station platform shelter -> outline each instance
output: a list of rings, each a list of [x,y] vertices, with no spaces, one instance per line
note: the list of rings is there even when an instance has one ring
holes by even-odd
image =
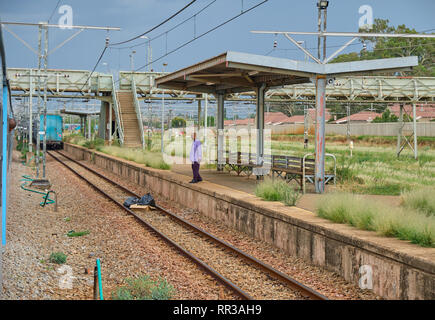
[[[418,57],[395,58],[330,64],[326,63],[317,63],[228,51],[215,57],[157,78],[155,83],[158,88],[213,94],[217,101],[217,167],[220,171],[225,163],[224,150],[224,106],[226,96],[236,93],[255,91],[256,95],[256,147],[255,162],[259,169],[265,163],[264,144],[264,132],[265,94],[268,89],[311,82],[316,84],[316,150],[315,154],[314,183],[317,194],[325,191],[325,128],[326,98],[326,85],[333,85],[335,76],[368,75],[381,72],[407,70],[418,65]]]

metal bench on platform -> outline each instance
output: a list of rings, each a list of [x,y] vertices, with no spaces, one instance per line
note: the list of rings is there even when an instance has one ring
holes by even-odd
[[[287,182],[294,180],[298,183],[302,191],[305,193],[305,182],[314,183],[315,169],[315,162],[314,158],[307,158],[315,156],[312,154],[306,154],[303,158],[299,157],[280,155],[265,155],[262,160],[262,165],[256,165],[256,154],[252,153],[236,152],[232,152],[226,151],[226,154],[224,168],[229,172],[234,171],[237,175],[244,174],[249,177],[254,174],[258,179],[270,174],[271,174],[272,178],[278,177],[283,179]],[[327,157],[333,158],[334,162],[333,172],[325,172],[325,184],[332,182],[336,184],[336,159],[334,155],[330,154],[326,154]]]

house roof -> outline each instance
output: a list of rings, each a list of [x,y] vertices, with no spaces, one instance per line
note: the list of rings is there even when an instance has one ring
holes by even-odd
[[[435,104],[417,104],[416,107],[416,113],[417,119],[423,118],[430,119],[435,119]],[[400,108],[399,104],[396,104],[389,106],[390,112],[399,117]],[[412,116],[413,112],[412,107],[413,109],[412,105],[404,105],[404,113],[406,113]]]
[[[290,123],[290,117],[281,112],[265,112],[265,116],[264,121],[265,125],[270,124],[274,125],[284,123]],[[251,118],[247,118],[245,119],[229,120],[225,120],[224,123],[226,125],[243,125],[254,124],[255,120]]]
[[[379,116],[379,117],[383,115],[382,114],[371,111],[363,111],[350,115],[350,121],[365,121],[370,122],[374,120],[375,118]],[[344,123],[348,121],[348,117],[344,117],[342,118],[337,120],[334,122],[338,124],[340,123]]]

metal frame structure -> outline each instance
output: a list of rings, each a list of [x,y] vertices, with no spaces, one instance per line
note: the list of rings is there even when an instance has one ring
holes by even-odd
[[[38,80],[38,106],[37,129],[39,131],[37,135],[36,158],[36,176],[39,177],[40,144],[40,137],[43,133],[43,153],[42,160],[43,164],[42,173],[42,178],[45,179],[46,173],[46,144],[47,110],[47,78],[48,56],[57,50],[77,36],[86,29],[99,30],[105,30],[108,32],[111,30],[119,31],[122,29],[115,27],[80,26],[50,24],[46,22],[34,23],[12,22],[1,22],[2,27],[34,53],[38,56],[38,68],[37,72]],[[26,42],[15,33],[7,27],[7,25],[24,26],[29,26],[38,27],[38,51],[34,50],[31,45]],[[48,32],[49,28],[72,29],[80,29],[50,51],[48,49]],[[43,104],[44,131],[40,131],[40,118],[41,110],[40,103],[41,83],[40,85],[41,76],[44,77]],[[42,33],[44,33],[44,48],[42,52]],[[32,128],[32,117],[30,117],[29,127]],[[43,70],[41,74],[41,66],[43,60]],[[108,38],[106,38],[106,45],[108,41]],[[31,103],[29,98],[29,108]]]

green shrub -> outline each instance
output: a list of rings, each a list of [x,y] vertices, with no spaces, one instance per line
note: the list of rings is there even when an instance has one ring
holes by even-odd
[[[402,240],[407,240],[424,247],[435,247],[435,220],[433,216],[425,216],[416,210],[410,209],[404,209],[399,207],[393,209],[375,201],[365,199],[360,196],[346,193],[333,193],[325,195],[318,201],[316,212],[319,216],[337,223],[346,223],[363,230],[375,231],[382,235],[390,237],[395,237]]]
[[[267,201],[279,201],[283,202],[286,206],[294,206],[299,198],[300,197],[300,193],[294,190],[289,184],[282,180],[274,180],[267,178],[258,184],[257,185],[255,191],[256,196],[261,198]]]
[[[52,252],[49,258],[49,261],[53,263],[59,264],[63,264],[65,263],[67,259],[67,255],[66,255],[62,252],[54,252],[53,254]]]
[[[152,280],[148,275],[144,275],[137,278],[129,278],[125,280],[127,286],[119,287],[116,291],[112,293],[112,299],[115,300],[167,300],[171,298],[175,292],[173,286],[168,283],[165,279],[160,278],[157,280]]]

